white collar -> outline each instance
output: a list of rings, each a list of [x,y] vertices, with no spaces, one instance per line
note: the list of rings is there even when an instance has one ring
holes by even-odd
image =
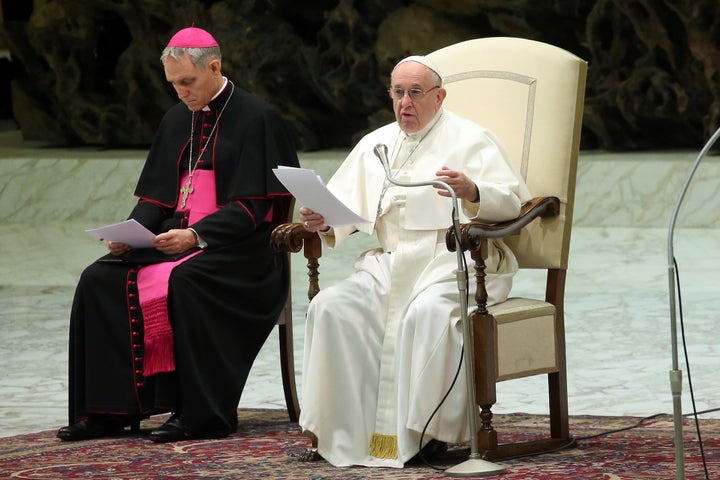
[[[224,83],[223,83],[222,87],[218,91],[211,99],[209,103],[210,103],[222,93],[226,87],[228,83],[228,81],[227,77],[223,76]],[[209,111],[210,109],[209,104],[202,108],[203,111]]]

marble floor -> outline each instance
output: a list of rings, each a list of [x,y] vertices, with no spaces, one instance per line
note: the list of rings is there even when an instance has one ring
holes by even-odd
[[[641,181],[634,183],[639,197],[660,191],[662,217],[649,225],[640,220],[608,222],[606,216],[633,215],[624,209],[587,205],[587,195],[597,196],[598,183],[607,182],[624,197],[623,178],[643,175],[636,163],[629,167],[630,174],[610,178],[605,174],[594,174],[604,182],[589,179],[592,171],[622,164],[623,154],[582,154],[578,180],[578,199],[566,293],[566,319],[570,414],[647,416],[658,413],[673,413],[668,374],[671,367],[667,217],[694,154],[682,153],[670,195]],[[104,252],[83,230],[99,225],[97,219],[79,216],[65,219],[54,210],[46,217],[30,213],[32,188],[45,193],[69,179],[82,186],[73,169],[62,170],[63,176],[40,181],[41,174],[28,174],[26,164],[39,171],[67,156],[132,157],[133,162],[142,160],[141,152],[63,152],[24,145],[0,145],[0,222],[0,388],[0,436],[55,429],[65,424],[67,413],[67,320],[75,282],[83,267]],[[720,358],[720,284],[715,276],[720,266],[720,230],[713,221],[704,226],[682,226],[675,231],[673,247],[678,264],[689,370],[681,347],[680,368],[683,373],[683,411],[693,412],[687,378],[690,370],[697,411],[720,409],[720,382],[716,379]],[[276,334],[272,335],[258,357],[239,406],[243,407],[284,408]],[[546,413],[546,385],[541,377],[500,383],[496,412]],[[325,252],[321,267],[321,283],[328,284],[347,273],[353,256],[373,242],[360,236],[336,251]],[[304,315],[304,260],[300,257],[293,264],[296,360],[302,358]],[[516,295],[534,292],[544,281],[533,272],[521,272],[514,285]],[[325,156],[340,157],[335,152],[304,155],[300,162],[310,166]],[[662,178],[660,164],[646,168]],[[720,418],[720,412],[702,413],[701,418]],[[298,384],[302,383],[302,366],[297,363]],[[589,211],[595,211],[599,220],[589,221]],[[698,215],[696,206],[691,208],[689,215]],[[71,191],[83,196],[83,187]],[[648,199],[654,209],[659,201]],[[26,216],[16,214],[25,208]],[[83,212],[95,207],[88,204]]]

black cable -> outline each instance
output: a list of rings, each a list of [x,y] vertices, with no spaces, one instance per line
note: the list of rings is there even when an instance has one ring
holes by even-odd
[[[664,413],[658,413],[641,418],[634,424],[628,426],[602,432],[595,434],[582,437],[577,437],[571,440],[566,444],[551,450],[540,452],[513,456],[503,458],[504,461],[513,460],[543,455],[560,451],[572,446],[575,442],[579,442],[606,436],[613,434],[631,430],[639,427],[648,421],[663,416],[670,416],[670,414]],[[714,408],[703,411],[684,414],[683,416],[697,415],[705,413],[710,413],[720,411],[720,408]],[[707,478],[707,469],[706,471],[706,480]]]
[[[426,431],[432,419],[445,401],[454,387],[461,371],[464,357],[464,348],[461,348],[459,362],[450,386],[442,398],[429,417],[421,433],[419,441],[419,457],[425,465],[435,470],[441,471],[445,471],[446,468],[436,466],[430,463],[425,457],[422,451],[423,445],[423,439]],[[465,285],[468,285],[469,279],[467,264],[467,259],[463,253],[462,258],[463,269],[465,273]],[[457,229],[453,230],[455,237],[456,245],[456,249],[462,249],[460,233]],[[468,287],[465,291],[466,301],[466,306],[469,299],[468,292]],[[455,216],[455,209],[453,206],[452,217],[453,219]]]
[[[663,413],[657,413],[640,419],[634,424],[629,426],[611,430],[606,431],[595,434],[577,438],[576,441],[583,441],[595,438],[603,437],[612,434],[631,430],[637,428],[646,422],[653,419],[658,417],[668,415]]]
[[[693,411],[682,416],[693,416],[706,480],[709,480],[709,475],[698,416],[700,414],[720,411],[720,408],[709,409],[701,412],[697,411],[690,370],[690,365],[685,333],[679,274],[676,260],[673,256],[673,262],[675,269],[676,283],[681,334],[684,354],[688,375],[688,382],[692,403]],[[565,449],[578,442],[631,430],[639,427],[648,421],[667,414],[659,413],[642,418],[632,425],[587,436],[572,439],[566,444],[549,451],[520,455],[504,458],[505,461],[531,457],[557,452]],[[426,459],[422,451],[422,442],[426,431],[432,419],[447,398],[454,387],[460,374],[465,350],[461,349],[460,359],[451,385],[429,417],[421,433],[419,443],[419,457],[426,466],[438,471],[445,471],[446,468],[435,466]],[[466,280],[467,286],[469,279],[466,257],[462,256]],[[462,248],[459,231],[454,231],[456,239],[456,248]],[[468,289],[466,289],[466,306],[468,298]]]
[[[673,256],[673,262],[675,270],[678,299],[678,307],[683,348],[686,365],[688,373],[688,381],[691,397],[693,409],[691,413],[682,415],[687,416],[693,415],[694,418],[698,441],[705,474],[705,479],[709,480],[709,475],[699,423],[698,415],[704,413],[710,413],[720,410],[720,408],[716,408],[698,412],[696,406],[695,399],[690,370],[689,354],[688,354],[684,327],[682,303],[679,274],[675,258]],[[633,425],[603,432],[597,434],[575,438],[577,442],[601,437],[637,428],[649,420],[668,414],[659,413],[642,418]],[[567,444],[550,451],[536,453],[505,458],[505,460],[524,458],[549,453],[554,453],[570,446],[574,443],[572,441]]]
[[[675,271],[676,281],[676,287],[678,295],[678,308],[683,349],[687,371],[688,382],[693,410],[692,412],[694,419],[703,466],[706,480],[709,480],[709,476],[700,428],[696,406],[694,392],[691,378],[689,356],[686,341],[683,315],[682,300],[679,275],[676,259],[673,256],[673,263]]]
[[[692,414],[700,415],[708,413],[712,413],[720,411],[720,407],[715,407],[717,408],[707,409],[702,411],[689,413],[687,414],[683,414],[683,416],[694,415]]]
[[[576,441],[582,441],[625,431],[631,430],[639,427],[646,422],[653,419],[664,416],[671,416],[671,414],[665,413],[658,413],[641,418],[634,424],[627,427],[623,427],[583,437],[577,437]],[[720,411],[720,408],[715,408],[697,412],[693,412],[682,415],[685,416],[689,416],[693,415],[696,416],[702,414]]]
[[[419,452],[418,454],[423,463],[427,466],[435,470],[441,471],[445,471],[446,468],[436,466],[430,463],[425,457],[422,450],[422,441],[430,422],[439,409],[447,398],[455,385],[460,372],[465,351],[461,350],[460,359],[452,383],[445,394],[429,417],[421,433],[419,443]]]

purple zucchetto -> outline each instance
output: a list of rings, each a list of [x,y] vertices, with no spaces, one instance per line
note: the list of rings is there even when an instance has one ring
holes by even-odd
[[[219,45],[215,38],[208,32],[202,29],[196,27],[192,26],[178,31],[170,40],[166,47],[194,48],[203,48],[218,47]]]

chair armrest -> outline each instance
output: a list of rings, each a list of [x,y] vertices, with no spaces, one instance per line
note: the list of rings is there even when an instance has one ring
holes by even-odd
[[[306,258],[311,258],[307,254],[308,247],[312,247],[309,253],[317,259],[322,255],[320,236],[315,232],[310,232],[305,229],[301,223],[285,223],[277,226],[271,234],[271,246],[277,251],[292,253],[297,253],[305,246],[306,254]]]
[[[503,222],[492,224],[487,224],[476,222],[461,224],[459,236],[462,250],[479,250],[483,241],[488,239],[501,238],[516,234],[533,220],[539,217],[553,217],[559,215],[560,209],[560,200],[556,197],[535,197],[522,205],[520,214],[517,218]],[[456,251],[457,240],[455,229],[451,226],[446,233],[446,245],[449,251]]]
[[[284,252],[289,254],[298,252],[302,249],[305,257],[308,261],[307,266],[308,270],[309,284],[307,295],[310,301],[320,290],[318,278],[319,276],[319,259],[322,255],[322,242],[318,233],[307,231],[301,223],[286,223],[279,225],[272,231],[270,241],[271,247],[280,252]]]

